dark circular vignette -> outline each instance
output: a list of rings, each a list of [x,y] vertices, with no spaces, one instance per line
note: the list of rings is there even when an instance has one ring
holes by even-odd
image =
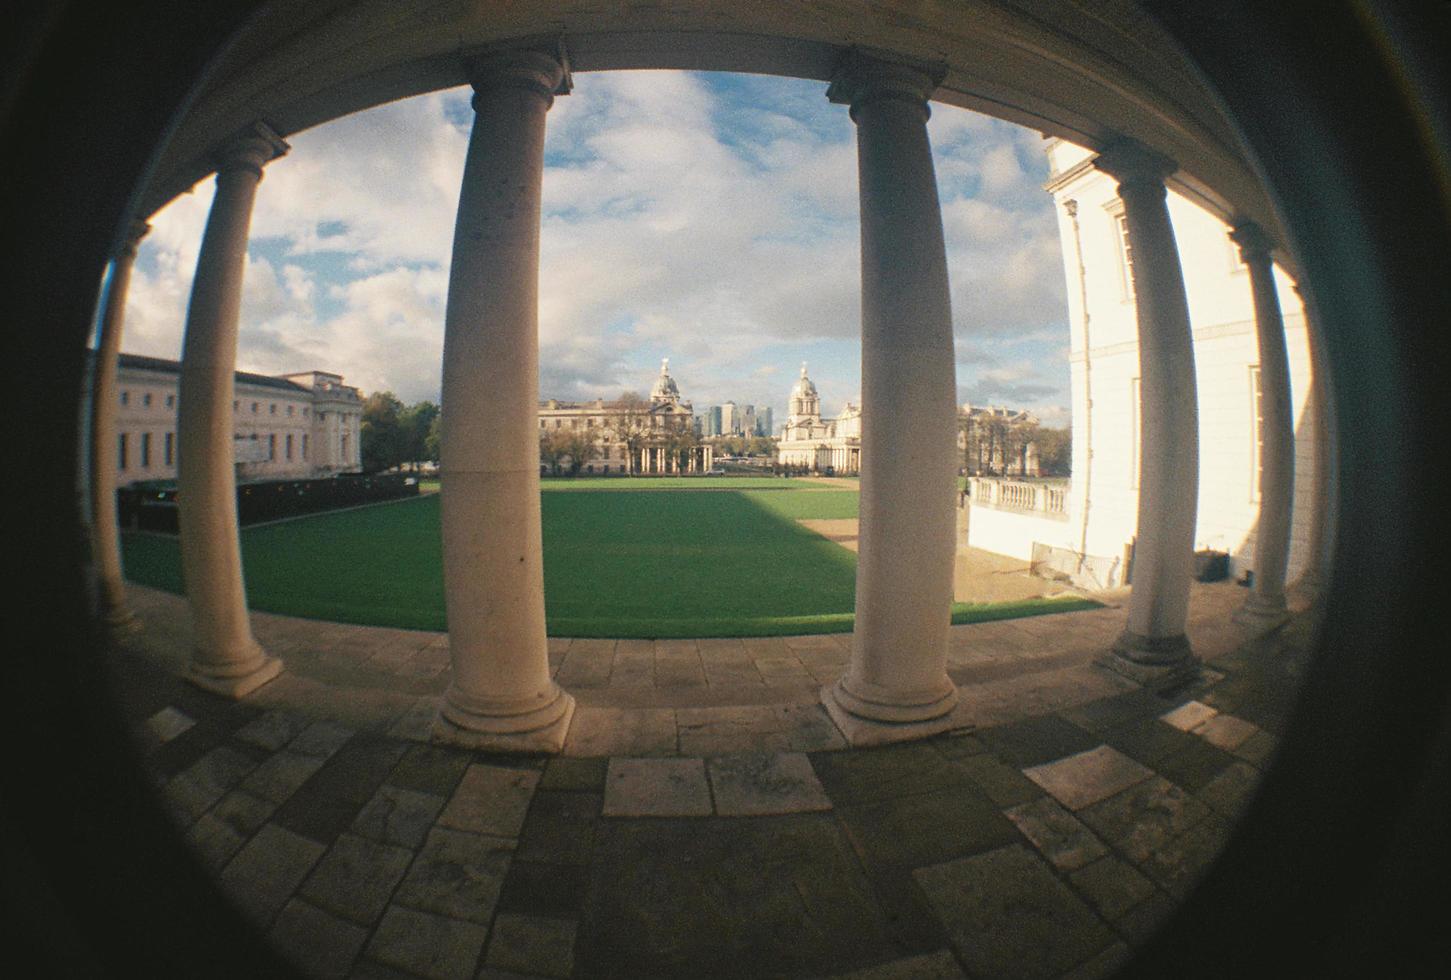
[[[1232,0],[1209,4],[1146,0],[1144,7],[1177,39],[1236,121],[1289,230],[1329,352],[1339,425],[1337,559],[1316,650],[1279,757],[1219,861],[1170,922],[1125,971],[1142,976],[1369,975],[1395,970],[1418,975],[1449,961],[1445,925],[1421,897],[1443,892],[1451,808],[1451,665],[1433,577],[1445,535],[1442,500],[1427,475],[1448,430],[1441,381],[1451,320],[1451,80],[1446,73],[1451,3],[1330,0],[1309,4]],[[33,491],[6,524],[11,632],[1,730],[7,762],[0,776],[0,888],[16,963],[25,950],[52,975],[281,976],[290,972],[230,907],[166,821],[116,713],[89,608],[77,499],[57,488],[75,487],[83,349],[101,275],[154,154],[209,62],[263,4],[259,0],[22,2],[0,40],[0,269],[4,270],[5,377],[11,457]]]

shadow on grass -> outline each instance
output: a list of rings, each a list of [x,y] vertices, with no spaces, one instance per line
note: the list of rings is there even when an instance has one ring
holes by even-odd
[[[797,523],[802,518],[856,518],[857,494],[850,490],[797,493],[727,490],[704,494],[659,489],[542,495],[546,605],[549,635],[628,638],[727,637],[850,632],[853,620],[856,555]],[[242,531],[243,562],[249,603],[255,610],[356,624],[435,630],[446,629],[438,498],[432,495],[379,506],[316,516]],[[182,591],[178,543],[174,538],[129,533],[122,537],[126,574],[132,581],[178,593]],[[1009,618],[1097,606],[1089,599],[1055,599],[984,605],[955,604],[954,623]]]

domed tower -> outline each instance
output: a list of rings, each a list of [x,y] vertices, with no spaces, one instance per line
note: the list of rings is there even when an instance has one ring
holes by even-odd
[[[820,402],[816,387],[808,377],[806,363],[803,361],[799,379],[793,388],[790,397],[790,414],[789,425],[793,428],[804,422],[820,422]]]
[[[651,390],[650,399],[653,404],[661,404],[665,403],[676,404],[680,403],[680,394],[677,384],[668,372],[668,358],[664,358],[662,362],[660,374]]]

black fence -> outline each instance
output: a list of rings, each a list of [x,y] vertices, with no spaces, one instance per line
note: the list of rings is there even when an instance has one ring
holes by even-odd
[[[320,479],[271,481],[242,484],[237,487],[238,522],[243,526],[307,514],[418,495],[417,480],[405,475],[363,475],[349,474]],[[123,528],[175,533],[178,529],[178,490],[173,486],[152,487],[134,486],[118,490],[118,518]]]

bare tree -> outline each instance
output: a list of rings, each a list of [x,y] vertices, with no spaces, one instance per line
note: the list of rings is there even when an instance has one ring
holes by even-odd
[[[623,445],[627,463],[627,473],[637,474],[639,451],[650,443],[652,421],[649,402],[636,392],[624,392],[613,407],[617,411],[610,424],[616,442]]]

